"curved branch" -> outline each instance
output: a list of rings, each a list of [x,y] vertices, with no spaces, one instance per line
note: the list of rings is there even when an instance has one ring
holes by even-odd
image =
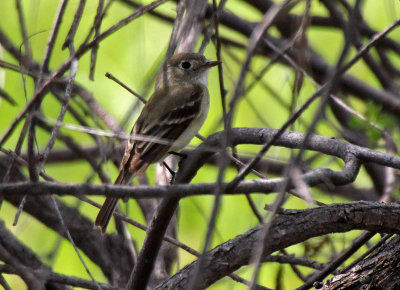
[[[273,145],[296,149],[302,148],[323,153],[329,155],[337,157],[345,160],[350,153],[362,162],[370,162],[395,168],[400,168],[400,158],[363,147],[347,143],[337,139],[319,135],[312,134],[308,142],[304,144],[306,134],[292,131],[285,131],[276,141]],[[207,138],[187,159],[184,163],[176,178],[176,182],[184,182],[193,178],[197,171],[206,161],[210,157],[220,150],[221,139],[223,141],[223,132],[218,132]],[[233,128],[230,132],[232,145],[245,144],[252,144],[261,145],[266,143],[274,136],[278,130],[274,129],[258,128]]]
[[[182,168],[177,175],[175,180],[181,184],[165,186],[127,186],[105,185],[45,183],[18,183],[0,185],[0,193],[7,194],[23,194],[40,195],[53,193],[61,195],[78,195],[82,194],[93,195],[105,195],[118,197],[143,198],[173,196],[179,198],[200,194],[211,194],[214,190],[215,183],[191,184],[182,184],[189,182],[210,156],[214,155],[223,137],[223,133],[219,132],[211,136],[196,149],[191,154],[183,164]],[[342,172],[338,172],[325,168],[317,169],[303,174],[302,178],[307,185],[314,186],[329,181],[336,186],[353,182],[358,173],[360,162],[371,162],[395,168],[400,169],[400,158],[363,147],[350,144],[340,140],[318,135],[312,135],[307,143],[303,144],[306,134],[291,131],[287,131],[280,136],[273,145],[291,148],[303,148],[342,158],[346,162]],[[249,128],[235,128],[231,130],[232,144],[264,144],[276,134],[277,130],[271,129]],[[260,192],[265,193],[273,192],[286,181],[283,177],[265,180],[255,180],[243,181],[235,188],[224,191],[231,194]]]
[[[387,204],[376,202],[366,202],[361,201],[348,203],[334,204],[277,216],[273,222],[271,235],[266,242],[263,258],[276,251],[304,241],[310,238],[331,233],[345,232],[356,229],[360,229],[385,233],[400,233],[400,204]],[[260,232],[263,226],[258,226],[241,235],[218,246],[205,254],[204,266],[200,272],[199,284],[195,286],[199,289],[204,289],[218,280],[235,271],[241,267],[249,264],[255,246],[259,245]],[[158,286],[157,289],[186,289],[190,278],[196,269],[197,261],[195,261]]]

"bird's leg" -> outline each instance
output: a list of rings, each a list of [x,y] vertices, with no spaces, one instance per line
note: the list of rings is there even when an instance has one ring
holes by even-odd
[[[170,184],[173,184],[175,180],[175,178],[176,172],[169,167],[167,163],[163,161],[163,166],[168,170],[172,177],[170,181]]]
[[[169,154],[177,156],[181,158],[178,164],[178,165],[179,170],[182,166],[183,162],[187,157],[187,154],[177,152],[173,151],[168,152]]]

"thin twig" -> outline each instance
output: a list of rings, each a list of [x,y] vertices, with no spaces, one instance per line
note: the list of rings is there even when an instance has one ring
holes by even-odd
[[[305,283],[300,287],[295,290],[305,290],[311,288],[316,281],[321,281],[335,270],[345,261],[352,255],[362,246],[376,234],[372,232],[364,232],[353,242],[352,246],[339,255],[329,263],[327,265],[322,271],[319,271],[307,279],[306,283]]]
[[[100,32],[100,27],[103,19],[102,14],[103,9],[104,5],[104,0],[99,0],[97,10],[97,12],[95,17],[93,26],[95,31],[95,38],[99,36]],[[97,42],[93,47],[91,51],[90,64],[90,69],[89,78],[90,80],[94,80],[95,67],[99,45]]]
[[[50,137],[42,153],[39,157],[40,162],[37,166],[37,170],[40,171],[44,165],[47,159],[48,155],[53,147],[58,133],[60,128],[60,124],[61,124],[67,111],[67,110],[71,96],[73,85],[78,69],[78,61],[76,60],[71,63],[68,85],[67,83],[65,94],[62,105],[61,109],[57,118],[57,123],[53,128],[51,132]],[[70,44],[70,53],[73,54],[74,52],[73,44]]]
[[[61,213],[55,197],[51,195],[51,199],[53,203],[53,205],[58,216],[60,222],[62,226],[69,241],[73,247],[78,257],[85,269],[88,274],[97,287],[97,289],[101,290],[101,287],[95,279],[84,261],[83,258],[80,253],[65,223]]]
[[[16,6],[18,14],[18,16],[21,32],[22,37],[23,41],[23,44],[25,48],[25,53],[29,59],[30,58],[32,57],[32,52],[31,47],[29,41],[26,25],[26,23],[22,7],[21,2],[21,0],[16,0]]]
[[[109,74],[108,72],[104,75],[108,78],[112,80],[121,86],[129,92],[138,98],[141,102],[145,104],[147,101],[147,100],[137,93],[131,89],[123,83],[110,73]]]
[[[82,18],[83,13],[86,2],[86,0],[80,0],[79,3],[78,7],[75,13],[73,22],[72,23],[66,38],[62,46],[63,51],[67,46],[68,48],[70,44],[73,43],[77,29]]]

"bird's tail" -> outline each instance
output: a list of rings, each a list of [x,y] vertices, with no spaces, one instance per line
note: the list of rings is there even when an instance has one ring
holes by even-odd
[[[104,234],[112,216],[118,202],[119,198],[113,197],[107,197],[98,214],[95,221],[95,226],[99,226],[100,227],[103,234]],[[133,174],[128,173],[127,175],[122,169],[121,171],[115,182],[115,184],[124,184],[124,183],[129,181]]]
[[[108,225],[109,222],[113,214],[115,208],[118,202],[118,198],[111,197],[107,197],[105,201],[100,210],[98,214],[95,222],[95,226],[99,226],[101,228],[101,232],[104,234]]]

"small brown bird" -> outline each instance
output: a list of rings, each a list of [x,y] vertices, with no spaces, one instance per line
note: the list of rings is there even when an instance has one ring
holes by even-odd
[[[207,87],[207,73],[210,68],[219,64],[219,61],[209,61],[202,55],[198,53],[179,53],[168,60],[159,73],[157,78],[154,92],[144,107],[131,132],[131,138],[126,145],[125,152],[120,167],[120,172],[114,184],[127,184],[133,176],[137,176],[143,173],[151,163],[162,161],[170,151],[178,151],[184,148],[197,133],[206,119],[209,107],[209,95]],[[107,197],[95,221],[95,225],[101,227],[102,233],[104,233],[118,202],[118,198]],[[134,135],[149,137],[153,140],[137,140]]]

